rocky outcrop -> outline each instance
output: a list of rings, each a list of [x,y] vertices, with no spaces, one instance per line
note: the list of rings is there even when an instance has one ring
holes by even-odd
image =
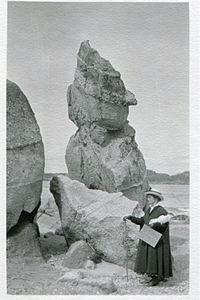
[[[110,62],[101,57],[95,49],[91,48],[88,41],[84,41],[81,45],[77,57],[77,66],[73,84],[69,86],[67,94],[68,108],[69,118],[77,125],[78,129],[75,135],[71,137],[66,150],[66,162],[70,178],[85,183],[88,188],[99,189],[109,192],[115,192],[122,191],[127,197],[142,202],[144,193],[148,188],[148,183],[146,177],[146,168],[144,159],[135,141],[135,130],[129,125],[127,120],[129,105],[136,105],[137,102],[135,96],[125,88],[124,84],[120,77],[120,73],[113,68]]]
[[[20,232],[18,221],[21,220],[19,225],[23,227],[26,222],[33,223],[36,214],[40,203],[40,199],[44,169],[44,150],[39,128],[33,112],[26,97],[16,84],[8,80],[7,83],[7,232],[9,233],[16,225]]]
[[[50,189],[53,194],[58,207],[62,226],[65,237],[68,244],[71,244],[76,241],[81,240],[86,241],[91,248],[95,250],[96,254],[100,256],[103,260],[120,265],[125,265],[126,255],[124,224],[122,217],[125,215],[131,214],[133,210],[137,206],[137,202],[129,200],[121,193],[109,193],[98,190],[90,190],[83,184],[75,180],[71,180],[66,176],[61,175],[53,178],[50,184]],[[129,267],[133,268],[137,241],[130,239],[129,250]],[[129,235],[133,236],[135,231],[138,230],[137,226],[132,223],[128,225]]]
[[[22,223],[21,226],[17,226],[17,227],[12,229],[7,238],[7,255],[8,259],[12,259],[17,257],[23,259],[27,260],[28,259],[30,263],[32,258],[33,259],[37,258],[41,259],[42,255],[38,234],[37,227],[36,225],[32,223],[26,222],[27,223]]]

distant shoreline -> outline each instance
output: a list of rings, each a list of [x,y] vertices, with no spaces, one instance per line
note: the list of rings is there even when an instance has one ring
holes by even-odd
[[[150,186],[151,184],[156,185],[189,185],[187,186],[191,185],[188,183],[184,183],[170,182],[171,183],[163,182],[151,182],[149,181]]]
[[[155,184],[178,185],[188,185],[190,184],[189,179],[189,171],[187,171],[173,175],[169,175],[164,173],[158,173],[154,171],[150,170],[147,170],[147,176],[150,186],[151,184]],[[67,175],[67,173],[45,173],[43,177],[43,180],[46,181],[50,181],[52,177],[59,175]]]
[[[150,184],[164,184],[189,185],[190,181],[190,176],[189,171],[187,171],[173,175],[169,175],[164,173],[158,173],[154,171],[150,170],[147,170],[147,177]]]

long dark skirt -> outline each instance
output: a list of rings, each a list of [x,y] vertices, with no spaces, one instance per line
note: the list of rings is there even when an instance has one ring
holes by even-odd
[[[143,274],[145,273],[149,275],[157,275],[166,278],[172,276],[172,261],[170,249],[169,244],[169,242],[164,240],[164,238],[161,239],[161,240],[155,248],[152,247],[143,241],[140,240],[138,246],[137,257],[136,255],[135,269],[134,267],[135,272]]]

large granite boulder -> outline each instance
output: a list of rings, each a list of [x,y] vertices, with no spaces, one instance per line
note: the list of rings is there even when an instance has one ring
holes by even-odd
[[[79,127],[87,123],[93,124],[91,123],[99,124],[104,127],[113,130],[122,128],[127,119],[128,111],[128,105],[135,105],[137,102],[134,95],[126,89],[123,82],[120,77],[120,73],[113,68],[109,61],[102,58],[96,50],[90,47],[89,41],[84,41],[82,43],[77,56],[77,67],[73,84],[69,86],[68,90],[67,101],[68,99],[69,115],[70,119]]]
[[[39,205],[42,188],[42,184],[44,169],[44,148],[38,125],[33,112],[26,97],[16,84],[8,80],[7,83],[7,232],[15,225],[16,225],[20,216],[23,211],[30,213]]]
[[[120,265],[124,265],[126,260],[126,247],[128,241],[129,251],[129,267],[133,268],[137,239],[126,239],[124,227],[124,222],[121,218],[125,215],[131,214],[136,207],[138,203],[127,198],[121,193],[109,193],[99,190],[93,190],[89,189],[83,184],[75,180],[72,180],[66,176],[60,175],[52,178],[50,185],[50,189],[54,196],[59,212],[62,226],[65,237],[68,244],[71,244],[76,241],[81,240],[85,240],[103,260]],[[134,236],[135,230],[138,230],[137,226],[129,222],[128,227],[129,235]]]
[[[29,242],[28,232],[30,232],[30,236],[33,238],[38,235],[37,228],[33,223],[34,222],[34,218],[40,205],[40,197],[42,189],[42,185],[44,169],[44,148],[38,125],[33,112],[26,97],[16,84],[8,80],[7,83],[7,231],[9,244],[13,246],[8,248],[9,253],[11,249],[16,249],[16,255],[20,254],[20,250],[26,249],[19,237],[23,236],[24,244]],[[36,257],[38,254],[38,243],[35,239],[31,245],[37,245],[35,249]],[[27,249],[27,256],[31,252]]]
[[[144,201],[144,193],[148,188],[148,183],[146,177],[146,168],[143,156],[134,140],[133,132],[117,132],[106,132],[102,138],[101,128],[96,126],[91,132],[87,127],[81,127],[79,131],[71,138],[66,151],[66,160],[70,178],[75,179],[86,184],[87,187],[93,189],[98,189],[112,193],[115,192],[122,191],[125,195],[131,199],[139,201],[143,207]],[[99,141],[104,138],[105,142],[102,146]],[[95,138],[99,140],[96,144]]]
[[[126,89],[123,82],[120,77],[120,73],[113,68],[110,62],[101,57],[95,49],[91,48],[88,41],[84,41],[81,45],[77,57],[77,66],[73,84],[68,87],[67,97],[69,117],[79,128],[75,135],[71,137],[66,150],[66,162],[70,178],[85,183],[88,188],[100,189],[109,192],[115,192],[122,191],[126,196],[143,203],[143,194],[149,188],[146,175],[146,168],[144,159],[135,141],[135,130],[129,125],[127,121],[129,105],[133,105],[137,104],[134,94]]]

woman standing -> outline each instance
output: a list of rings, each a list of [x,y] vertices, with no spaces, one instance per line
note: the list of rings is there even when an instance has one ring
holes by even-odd
[[[162,194],[154,190],[152,190],[146,193],[147,199],[150,208],[146,211],[144,216],[140,218],[130,215],[123,218],[124,222],[127,219],[134,223],[138,225],[142,228],[144,224],[148,225],[153,229],[161,233],[162,236],[158,243],[154,248],[145,242],[141,240],[139,240],[138,248],[135,265],[134,271],[141,274],[145,274],[145,273],[149,276],[149,280],[147,280],[148,286],[154,286],[158,284],[166,278],[172,277],[172,262],[170,246],[169,233],[169,223],[170,217],[167,211],[159,204],[163,199]]]

